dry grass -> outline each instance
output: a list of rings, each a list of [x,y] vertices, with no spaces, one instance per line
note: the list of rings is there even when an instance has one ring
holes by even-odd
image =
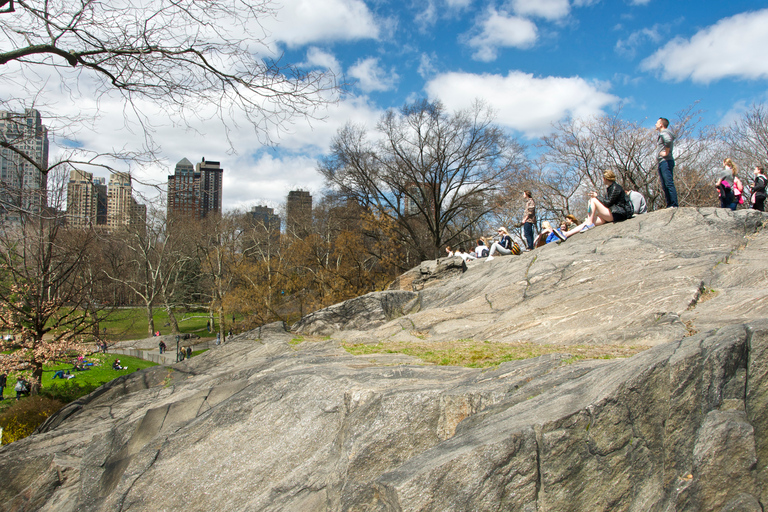
[[[607,359],[629,357],[647,348],[621,345],[601,345],[597,346],[581,345],[560,346],[529,343],[501,343],[486,341],[459,340],[452,342],[382,342],[374,344],[356,344],[342,343],[343,348],[353,355],[363,355],[389,353],[397,353],[416,357],[429,364],[481,368],[493,367],[508,361],[527,359],[554,353],[564,353],[572,355],[568,362],[584,359]]]

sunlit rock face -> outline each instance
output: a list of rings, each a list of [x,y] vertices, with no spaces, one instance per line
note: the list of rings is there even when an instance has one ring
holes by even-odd
[[[32,436],[0,449],[0,510],[101,511],[219,510],[238,511],[461,511],[763,510],[768,504],[768,257],[767,215],[754,212],[683,208],[653,213],[615,225],[604,226],[526,254],[455,266],[435,262],[418,273],[429,277],[405,290],[378,292],[313,314],[296,327],[305,340],[275,324],[233,338],[225,344],[173,367],[155,367],[120,378],[60,411]],[[352,356],[341,348],[340,341],[375,342],[426,338],[437,342],[464,339],[562,344],[562,354],[506,363],[493,370],[432,366],[399,354]],[[574,362],[568,349],[576,345],[619,344],[649,347],[632,358]]]

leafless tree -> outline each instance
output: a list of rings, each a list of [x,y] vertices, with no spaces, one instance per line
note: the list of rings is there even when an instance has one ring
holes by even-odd
[[[494,123],[493,113],[479,101],[471,109],[450,113],[438,102],[419,101],[405,106],[399,111],[389,110],[377,124],[376,140],[370,141],[364,127],[349,124],[339,131],[332,145],[332,155],[320,162],[319,169],[329,186],[362,205],[394,221],[396,236],[416,250],[422,260],[440,256],[443,244],[457,241],[468,228],[492,209],[492,197],[499,192],[503,183],[522,170],[524,159],[523,147]]]
[[[589,119],[568,119],[555,124],[553,133],[542,138],[540,146],[543,150],[539,163],[538,189],[541,195],[541,207],[554,219],[560,219],[567,213],[581,212],[588,192],[603,189],[602,174],[605,169],[612,169],[625,189],[637,190],[645,196],[650,210],[665,204],[659,189],[655,154],[656,132],[636,122],[623,119],[620,108],[613,113]],[[675,155],[675,180],[681,205],[703,206],[711,203],[713,166],[717,158],[719,145],[716,131],[708,128],[701,129],[699,113],[691,106],[675,114],[670,122],[676,136]]]
[[[80,87],[96,98],[117,91],[126,101],[126,111],[137,114],[148,134],[152,128],[151,117],[156,116],[158,107],[166,114],[182,120],[200,116],[204,107],[216,106],[216,114],[222,121],[231,120],[232,113],[239,112],[253,125],[258,135],[268,137],[268,130],[281,127],[292,116],[313,116],[321,106],[334,99],[335,78],[327,72],[304,72],[275,58],[262,22],[276,12],[270,0],[218,2],[195,0],[120,1],[88,0],[77,2],[54,0],[43,2],[16,0],[16,13],[0,16],[0,88],[14,91],[13,96],[25,102],[26,107],[51,101],[45,95],[45,85],[52,72],[73,95],[81,94]],[[232,122],[224,122],[225,127],[232,128]],[[151,105],[151,112],[141,112]]]

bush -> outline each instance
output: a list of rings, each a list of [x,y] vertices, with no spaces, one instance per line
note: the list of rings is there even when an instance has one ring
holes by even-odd
[[[53,385],[41,389],[40,395],[53,400],[57,400],[66,404],[86,395],[98,388],[102,384],[99,382],[76,382],[76,379],[63,381],[57,385]]]
[[[2,435],[2,444],[4,445],[18,440],[28,436],[50,416],[59,410],[64,406],[64,402],[43,396],[33,396],[17,402],[0,415],[0,426],[3,430]]]

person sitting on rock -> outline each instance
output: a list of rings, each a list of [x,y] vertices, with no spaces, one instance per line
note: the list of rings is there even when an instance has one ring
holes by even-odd
[[[504,226],[498,228],[497,232],[500,238],[499,241],[492,244],[486,261],[490,261],[494,259],[494,254],[498,253],[504,255],[508,255],[513,254],[513,242],[510,235]]]
[[[461,258],[466,263],[469,261],[475,260],[476,258],[474,254],[475,253],[467,253],[461,245],[454,253],[454,256],[457,256]]]
[[[484,258],[488,256],[488,249],[483,238],[477,239],[477,245],[475,249],[474,254],[475,258]]]
[[[633,207],[633,216],[647,213],[647,204],[644,196],[639,192],[633,190],[631,191],[626,191],[627,198]]]
[[[559,228],[554,228],[549,232],[545,242],[547,244],[552,243],[550,242],[564,241],[567,239],[565,235],[568,226],[567,221],[563,220],[561,223]]]
[[[446,257],[453,257],[455,254],[451,246],[449,245],[447,245],[445,249],[446,251]]]
[[[565,234],[567,238],[577,233],[586,231],[600,225],[607,223],[624,221],[631,216],[630,211],[631,207],[626,204],[628,200],[623,188],[617,183],[615,173],[611,170],[606,170],[603,174],[603,179],[606,186],[606,195],[599,197],[596,192],[592,192],[588,205],[588,214],[585,222],[577,226]]]

